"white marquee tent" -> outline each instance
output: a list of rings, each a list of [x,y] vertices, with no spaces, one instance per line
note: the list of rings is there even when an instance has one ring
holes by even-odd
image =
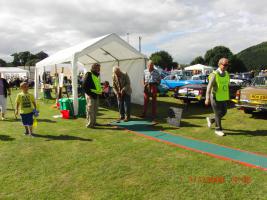
[[[203,73],[201,74],[207,74],[211,73],[214,69],[214,68],[210,66],[206,66],[201,64],[195,64],[197,65],[188,66],[190,67],[185,67],[186,72],[187,71],[199,70]]]
[[[1,73],[3,77],[11,76],[15,76],[22,77],[27,76],[25,77],[29,76],[29,71],[27,70],[21,69],[17,67],[0,67],[0,73]]]
[[[65,63],[71,63],[72,69],[72,87],[74,107],[74,112],[76,116],[78,113],[78,100],[77,83],[77,79],[78,67],[78,63],[83,65],[88,71],[93,63],[101,63],[101,81],[108,81],[112,84],[112,69],[114,65],[118,65],[122,70],[122,71],[127,72],[130,78],[133,91],[132,96],[132,103],[143,104],[143,85],[142,87],[143,74],[146,63],[146,56],[142,54],[117,35],[113,33],[105,36],[93,39],[88,41],[69,48],[58,52],[41,61],[36,64],[35,75],[35,82],[38,82],[38,77],[43,71],[46,66],[54,66],[58,64]],[[35,98],[38,98],[38,89],[39,88],[35,87]]]

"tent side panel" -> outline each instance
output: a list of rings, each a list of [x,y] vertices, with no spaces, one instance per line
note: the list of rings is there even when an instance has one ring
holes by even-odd
[[[120,67],[123,72],[127,72],[130,78],[132,90],[133,90],[131,97],[132,99],[132,103],[137,103],[135,104],[143,105],[143,84],[142,86],[143,78],[143,74],[145,67],[145,59],[139,59],[135,60],[130,60],[120,61],[119,63]],[[102,63],[101,66],[101,82],[108,81],[112,87],[112,67],[119,64],[115,60],[114,62],[110,62]],[[89,65],[85,67],[87,68],[86,69],[90,70],[90,65]]]
[[[132,93],[131,97],[132,103],[143,105],[143,80],[145,65],[145,59],[136,59],[138,60],[134,60],[124,61],[120,62],[120,68],[129,75],[130,81],[131,81]]]

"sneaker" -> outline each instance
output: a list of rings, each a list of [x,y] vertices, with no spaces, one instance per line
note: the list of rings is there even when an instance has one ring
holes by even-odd
[[[124,122],[128,122],[129,120],[129,118],[125,118],[124,121]]]
[[[210,129],[212,124],[209,117],[206,117],[208,129],[209,127]]]
[[[86,127],[87,128],[94,128],[94,125],[87,124]]]
[[[220,130],[215,130],[215,134],[219,136],[225,136],[224,132]]]
[[[146,118],[146,114],[142,114],[141,116],[140,114],[140,118]]]
[[[27,136],[30,134],[26,132],[25,131],[24,135]]]

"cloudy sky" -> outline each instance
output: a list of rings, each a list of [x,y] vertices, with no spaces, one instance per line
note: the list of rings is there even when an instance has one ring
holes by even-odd
[[[7,60],[10,59],[9,55],[13,53],[27,50],[36,53],[42,50],[49,54],[92,38],[97,37],[111,33],[116,33],[126,40],[126,33],[130,33],[130,44],[138,49],[138,36],[142,36],[142,52],[149,56],[152,53],[159,50],[166,50],[173,56],[174,60],[180,63],[188,63],[197,56],[203,56],[208,49],[218,45],[223,45],[229,47],[233,53],[237,53],[245,48],[262,42],[267,40],[267,1],[263,0],[144,0],[57,0],[0,0],[0,58]]]

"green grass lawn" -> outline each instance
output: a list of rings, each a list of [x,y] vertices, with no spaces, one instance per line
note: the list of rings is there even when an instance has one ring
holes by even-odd
[[[72,120],[56,119],[52,116],[59,115],[59,111],[51,107],[53,102],[45,102],[39,101],[40,115],[37,129],[34,131],[37,137],[31,138],[23,135],[24,130],[20,122],[13,119],[13,113],[10,109],[7,115],[8,121],[0,121],[0,199],[139,199],[222,199],[267,199],[267,172],[247,167],[234,162],[221,160],[198,153],[171,146],[144,138],[127,131],[108,126],[102,126],[95,129],[85,129],[85,119],[81,118]],[[184,107],[179,101],[171,97],[160,97],[159,102],[159,115],[156,129],[194,138],[249,151],[267,154],[267,130],[266,115],[247,115],[235,109],[229,109],[223,123],[227,137],[218,137],[214,135],[214,131],[206,127],[205,117],[211,113],[211,109],[197,104],[193,104],[185,108],[180,128],[172,127],[166,124],[167,109],[169,106]],[[116,109],[108,109],[101,107],[98,118],[98,122],[104,124],[110,122],[119,117]],[[222,177],[226,180],[222,183],[209,183],[206,179]],[[133,106],[133,115],[138,116],[142,110],[142,106]],[[248,179],[252,182],[243,182]]]

